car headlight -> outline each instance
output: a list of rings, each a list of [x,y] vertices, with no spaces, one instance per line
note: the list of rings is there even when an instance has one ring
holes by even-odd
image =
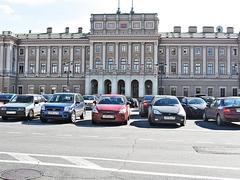
[[[66,106],[64,109],[64,111],[71,111],[71,107],[70,106]]]
[[[95,107],[92,109],[92,113],[98,113],[98,111],[96,107]]]
[[[155,109],[154,108],[153,113],[156,114],[160,115],[161,113],[161,112]]]
[[[1,110],[6,111],[6,107],[2,107]]]
[[[127,112],[126,109],[127,108],[123,108],[118,112],[121,114],[125,114]]]
[[[17,108],[17,111],[25,111],[25,108],[24,107],[21,107]]]

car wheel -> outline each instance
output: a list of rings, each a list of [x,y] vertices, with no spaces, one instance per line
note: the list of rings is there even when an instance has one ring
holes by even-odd
[[[185,126],[186,124],[186,120],[185,120],[179,124],[182,126]]]
[[[155,126],[156,124],[152,122],[149,121],[150,126]]]
[[[126,125],[128,124],[128,121],[125,121],[121,124]]]
[[[2,119],[3,121],[8,120],[8,117],[4,116],[2,116]]]
[[[80,115],[80,119],[84,119],[84,113],[86,112],[84,112]]]
[[[72,123],[76,123],[76,114],[74,110],[71,114],[71,121]]]
[[[28,114],[28,120],[32,120],[34,117],[34,111],[32,110],[30,110]]]
[[[205,121],[209,121],[208,120],[206,113],[204,112],[203,116],[203,120]]]
[[[48,120],[44,118],[40,118],[40,121],[43,123],[47,123],[48,121]]]
[[[216,121],[218,126],[222,126],[224,123],[219,114],[217,116],[217,121]]]
[[[97,124],[96,121],[93,120],[91,121],[93,125]]]

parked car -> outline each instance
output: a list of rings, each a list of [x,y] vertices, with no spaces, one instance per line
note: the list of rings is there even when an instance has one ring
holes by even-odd
[[[83,97],[85,105],[86,110],[92,110],[92,109],[94,105],[94,101],[97,101],[98,100],[97,96],[93,95],[84,95]]]
[[[124,95],[104,94],[106,95],[102,95],[97,103],[94,107],[92,111],[92,122],[93,124],[103,122],[116,122],[120,123],[127,124],[128,121],[130,117],[130,101],[129,103]]]
[[[207,104],[211,104],[215,99],[215,97],[211,96],[200,96],[200,98],[202,98]]]
[[[27,118],[30,120],[39,115],[40,115],[41,107],[45,102],[46,101],[44,97],[42,95],[38,95],[30,94],[28,95],[17,95],[13,97],[10,102],[4,105],[0,108],[0,116],[2,116],[2,120],[6,120],[9,118]]]
[[[17,94],[9,93],[1,93],[0,96],[0,106],[2,106],[2,105],[7,103]]]
[[[133,98],[134,103],[134,107],[139,107],[139,102],[137,98]]]
[[[162,95],[159,95],[155,96],[151,103],[149,107],[148,118],[148,120],[150,124],[151,125],[163,123],[180,123],[181,126],[185,126],[186,122],[186,114],[184,109],[179,101],[175,96]]]
[[[66,120],[70,121],[74,123],[76,122],[77,117],[79,117],[82,119],[84,118],[85,108],[85,104],[83,98],[80,94],[76,93],[55,93],[48,103],[42,106],[40,118],[41,122],[47,122],[49,119]]]
[[[147,116],[148,115],[148,111],[149,105],[152,101],[154,97],[153,95],[145,95],[141,100],[139,104],[139,113],[141,117]]]
[[[136,107],[136,103],[134,99],[135,98],[130,97],[126,97],[127,99],[130,103],[130,107],[132,108]]]
[[[48,102],[50,100],[53,95],[54,94],[42,94],[42,95]]]
[[[183,97],[181,104],[182,102],[182,105],[185,110],[187,117],[192,118],[202,118],[203,116],[204,111],[207,105],[207,104],[202,98],[196,97],[185,97],[184,99]]]
[[[218,126],[224,125],[224,122],[240,122],[240,97],[221,97],[223,98],[218,98],[213,101],[205,110],[204,114],[203,115],[203,119],[206,121],[208,121],[208,119],[212,119],[216,120]]]

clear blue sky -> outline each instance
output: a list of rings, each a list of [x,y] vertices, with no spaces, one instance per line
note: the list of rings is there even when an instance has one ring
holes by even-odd
[[[46,32],[46,27],[53,27],[53,32],[63,32],[65,27],[70,27],[70,32],[77,32],[77,27],[83,27],[83,32],[89,32],[90,28],[90,13],[115,13],[117,9],[118,0],[0,0],[0,32],[6,30],[10,30],[15,33],[26,33],[31,29],[33,33]],[[159,32],[170,32],[173,30],[173,26],[177,25],[182,26],[183,31],[187,31],[188,26],[194,25],[198,27],[198,31],[202,31],[202,26],[216,26],[221,25],[226,32],[226,27],[233,26],[236,33],[240,31],[239,11],[240,5],[240,0],[229,0],[225,1],[215,0],[201,0],[197,1],[191,0],[134,0],[134,11],[137,13],[158,13],[159,19]],[[121,12],[130,12],[131,6],[131,0],[121,0],[120,3]]]

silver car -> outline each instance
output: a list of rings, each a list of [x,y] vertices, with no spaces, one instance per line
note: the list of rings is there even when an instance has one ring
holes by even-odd
[[[152,125],[163,123],[178,123],[182,126],[185,126],[186,122],[186,114],[184,109],[181,104],[177,98],[178,97],[172,96],[159,95],[155,96],[151,103],[149,107],[148,114],[148,120],[151,126]]]
[[[0,116],[2,116],[2,120],[6,120],[9,118],[27,118],[30,120],[39,115],[40,115],[41,107],[45,102],[47,100],[41,95],[29,94],[31,95],[17,95],[8,103],[0,107]]]

